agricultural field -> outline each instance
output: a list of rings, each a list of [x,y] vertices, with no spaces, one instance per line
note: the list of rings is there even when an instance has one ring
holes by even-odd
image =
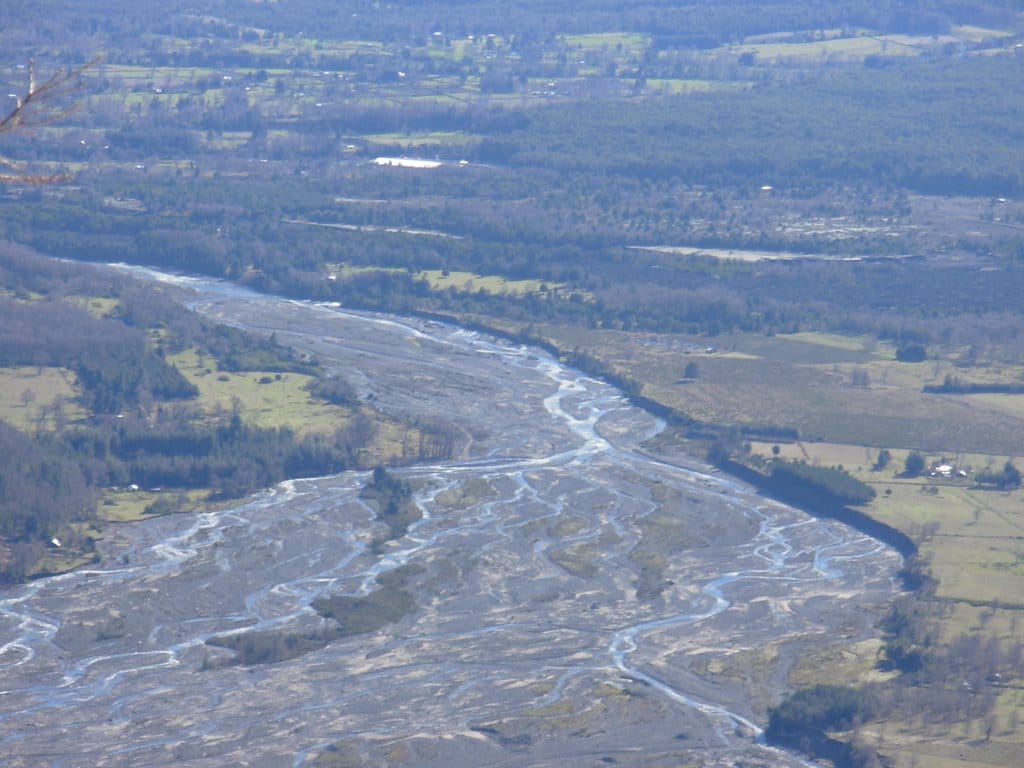
[[[370,407],[358,404],[351,407],[330,404],[312,395],[309,387],[317,381],[315,377],[301,374],[252,371],[232,372],[220,370],[213,359],[198,355],[194,349],[167,358],[198,387],[199,395],[194,405],[200,412],[211,416],[228,413],[238,409],[246,423],[259,427],[291,430],[299,436],[326,435],[361,424],[371,438],[362,450],[364,462],[369,465],[403,459],[411,446],[419,442],[421,430],[415,427],[395,423]]]
[[[308,388],[315,381],[315,377],[294,373],[280,373],[255,371],[235,372],[220,371],[212,359],[198,356],[194,349],[168,357],[168,361],[175,366],[198,387],[200,393],[195,405],[205,414],[228,413],[238,407],[248,422],[263,427],[288,427],[300,434],[315,432],[327,433],[343,427],[351,420],[352,412],[348,409],[324,403],[311,396]]]
[[[750,64],[767,65],[809,65],[817,63],[860,62],[871,56],[915,56],[933,53],[944,48],[973,46],[976,53],[984,54],[991,49],[1004,50],[1007,43],[1013,39],[1013,33],[1008,30],[993,30],[970,26],[959,26],[942,35],[877,34],[866,30],[853,31],[835,30],[772,35],[774,39],[752,38],[734,46],[718,49],[717,53],[727,53],[739,56],[751,56]]]
[[[970,636],[1011,649],[1019,642],[1024,605],[1020,597],[1024,592],[1024,490],[999,491],[977,487],[973,478],[975,471],[1008,461],[1024,466],[1024,456],[928,454],[927,467],[949,462],[968,473],[967,477],[942,478],[928,470],[921,476],[905,477],[903,471],[907,451],[893,451],[890,465],[876,470],[877,453],[862,446],[804,442],[775,444],[754,441],[751,446],[753,454],[769,459],[775,456],[829,466],[839,465],[874,489],[877,497],[862,508],[872,517],[911,534],[920,544],[920,554],[939,583],[936,590],[938,643],[949,645]],[[909,766],[926,759],[928,765],[1011,765],[1024,746],[1017,719],[1024,704],[1024,683],[1014,680],[998,688],[996,704],[985,723],[963,722],[951,729],[914,718],[867,723],[862,727],[881,753],[895,758],[897,766]],[[820,681],[823,666],[866,684],[877,680],[881,649],[876,643],[857,647],[837,648],[805,659],[794,672],[794,681]]]
[[[82,418],[86,412],[76,403],[77,391],[74,374],[66,369],[45,367],[31,367],[0,368],[0,419],[23,431],[32,432],[38,430],[51,431]]]
[[[416,275],[428,282],[432,290],[443,290],[451,288],[461,292],[472,293],[481,291],[493,295],[509,294],[519,296],[531,294],[566,296],[574,293],[568,286],[536,279],[511,280],[497,275],[487,276],[464,271],[428,270]]]
[[[642,394],[702,422],[743,426],[775,426],[798,429],[803,439],[883,448],[1004,454],[1018,451],[1024,395],[953,395],[924,393],[924,385],[941,385],[947,376],[957,375],[980,381],[1020,381],[1024,367],[1005,363],[967,372],[956,364],[962,351],[952,349],[942,358],[916,363],[897,362],[892,346],[870,339],[808,333],[768,337],[741,333],[717,338],[659,334],[631,334],[614,331],[581,332],[577,329],[548,328],[544,333],[562,348],[584,347],[599,350],[598,357],[619,374],[628,374],[642,382]],[[689,364],[696,365],[697,376],[685,379],[684,372]]]

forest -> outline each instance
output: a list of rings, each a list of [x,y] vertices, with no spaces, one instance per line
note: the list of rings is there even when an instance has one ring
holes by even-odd
[[[66,547],[89,547],[83,525],[96,519],[96,505],[105,488],[134,486],[178,492],[206,488],[211,498],[233,498],[288,478],[332,473],[361,464],[358,454],[372,438],[372,424],[359,415],[331,434],[298,435],[287,427],[262,427],[244,422],[240,408],[205,413],[195,404],[198,388],[164,357],[187,348],[198,350],[225,371],[299,372],[316,376],[310,395],[350,407],[357,406],[351,390],[337,379],[323,376],[314,360],[301,360],[289,347],[204,320],[181,307],[180,300],[153,288],[85,266],[58,263],[9,244],[0,249],[0,285],[11,295],[0,295],[0,366],[63,370],[79,391],[78,403],[60,396],[50,403],[38,403],[31,387],[19,394],[26,411],[31,404],[39,416],[32,436],[0,422],[4,460],[0,474],[0,579],[17,580],[29,574],[44,548],[56,538]],[[83,298],[106,300],[113,311],[97,317],[77,301]],[[84,410],[85,417],[71,414],[72,406]]]

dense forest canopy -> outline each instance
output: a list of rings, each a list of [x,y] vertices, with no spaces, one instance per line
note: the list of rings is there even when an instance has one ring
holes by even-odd
[[[73,0],[47,0],[41,4],[18,6],[7,11],[11,22],[21,22],[23,36],[81,30],[97,35],[138,31],[187,35],[190,24],[209,24],[219,19],[290,35],[306,34],[341,39],[410,39],[437,33],[456,35],[514,32],[544,40],[557,34],[613,31],[633,31],[713,45],[740,37],[792,29],[826,29],[838,27],[863,27],[888,32],[941,33],[957,22],[1002,26],[1012,22],[1021,5],[1020,0],[964,3],[957,0],[856,0],[842,3],[829,0],[782,2],[775,0],[693,0],[684,4],[665,0],[645,0],[629,3],[607,0],[568,3],[563,0],[436,0],[377,3],[366,0],[291,0],[279,3],[258,3],[239,0],[216,0],[204,3],[200,13],[190,1],[174,0],[167,2],[106,0],[98,7],[85,8]]]
[[[873,184],[902,187],[925,193],[952,194],[1014,195],[1024,190],[1024,161],[1018,148],[1024,143],[1024,126],[1012,116],[1024,112],[1024,58],[1005,60],[979,59],[902,63],[883,68],[839,72],[801,84],[775,84],[741,93],[722,92],[648,102],[628,110],[608,110],[597,104],[577,105],[571,130],[557,107],[531,113],[529,125],[501,136],[508,164],[547,166],[565,174],[585,172],[649,179],[675,177],[687,183],[718,187],[746,187],[754,191],[763,184],[799,192],[836,184]],[[914,81],[914,97],[908,100],[907,81]]]

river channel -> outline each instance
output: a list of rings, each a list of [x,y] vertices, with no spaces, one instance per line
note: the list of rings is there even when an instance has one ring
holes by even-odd
[[[96,566],[8,589],[0,597],[0,754],[6,766],[597,766],[798,766],[801,759],[760,743],[766,708],[785,690],[785,674],[794,658],[810,649],[872,637],[879,607],[892,595],[898,555],[857,531],[774,503],[690,456],[654,454],[643,446],[664,427],[613,389],[538,352],[451,326],[250,294],[223,283],[138,272],[148,279],[170,280],[194,292],[188,303],[212,318],[263,333],[318,357],[378,407],[394,414],[452,422],[462,435],[457,459],[395,471],[413,485],[422,517],[403,538],[376,547],[375,511],[359,495],[367,473],[290,481],[213,512],[172,515],[108,529]],[[314,631],[328,624],[310,606],[318,597],[366,594],[403,565],[416,607],[376,632],[340,639],[283,662],[249,666],[232,663],[232,652],[206,642],[251,633]]]

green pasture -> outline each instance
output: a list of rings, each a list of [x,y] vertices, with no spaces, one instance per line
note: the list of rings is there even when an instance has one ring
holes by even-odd
[[[858,36],[853,37],[790,43],[747,44],[719,49],[718,52],[737,56],[749,53],[755,55],[755,64],[811,64],[822,61],[857,61],[873,55],[916,55],[932,45],[931,38],[909,38],[896,40],[893,36]]]
[[[209,137],[202,135],[201,142],[206,149],[227,151],[238,148],[246,144],[251,138],[251,131],[225,131]]]
[[[102,318],[114,315],[117,311],[120,305],[120,300],[113,298],[101,297],[73,296],[67,298],[67,300],[85,309],[96,318]]]
[[[63,547],[58,549],[54,548],[47,549],[42,556],[35,563],[29,573],[34,576],[62,573],[76,569],[94,561],[95,555],[90,552],[86,552],[77,547]]]
[[[331,432],[346,425],[352,417],[348,409],[320,402],[312,398],[306,387],[314,378],[309,376],[295,373],[245,372],[218,371],[215,361],[208,357],[199,358],[193,349],[167,357],[169,363],[175,365],[199,390],[198,407],[206,414],[230,413],[237,404],[246,422],[262,427],[291,427],[297,434],[322,433]]]
[[[985,454],[1005,454],[1017,451],[1024,422],[1018,415],[1019,400],[994,401],[986,397],[924,394],[924,384],[940,384],[950,371],[968,380],[975,375],[972,369],[956,369],[949,360],[908,363],[896,362],[891,346],[855,337],[844,342],[834,335],[762,336],[745,333],[715,338],[661,335],[657,338],[617,331],[582,332],[552,327],[544,332],[564,348],[588,348],[612,369],[641,381],[643,394],[702,421],[726,425],[772,425],[798,429],[802,439],[890,448],[963,451]],[[690,362],[698,364],[698,376],[686,380],[682,373]],[[1014,376],[1014,368],[1004,366],[999,376]],[[858,385],[858,374],[867,376],[867,386]]]
[[[0,419],[23,431],[33,432],[37,429],[51,431],[56,428],[53,403],[60,401],[65,421],[70,423],[84,417],[85,411],[75,402],[78,392],[74,374],[69,370],[51,367],[14,367],[0,369]]]
[[[1019,605],[1024,609],[1024,490],[1000,491],[977,486],[971,477],[947,479],[928,475],[908,478],[902,476],[908,451],[893,451],[890,465],[880,471],[872,469],[879,452],[859,445],[827,443],[778,444],[780,457],[827,466],[839,465],[877,491],[874,501],[862,507],[868,514],[918,539],[930,528],[935,532],[921,540],[921,553],[930,559],[933,573],[939,580],[938,597],[978,605]],[[1008,460],[1024,468],[1024,458],[981,454],[956,454],[952,452],[927,454],[927,465],[942,461],[975,471],[1000,467]],[[774,454],[771,442],[754,442],[751,451],[768,459]],[[947,630],[953,636],[970,628],[955,622]]]
[[[179,493],[163,493],[152,490],[125,488],[112,488],[106,490],[97,508],[97,519],[102,522],[109,523],[135,522],[157,514],[194,511],[207,500],[209,489],[193,489]]]
[[[712,80],[690,79],[670,79],[650,78],[645,81],[645,87],[647,91],[661,93],[669,95],[679,95],[703,93],[725,90],[735,90],[746,86],[741,83],[731,83]]]
[[[872,338],[862,337],[854,337],[822,332],[798,332],[777,337],[778,338],[836,349],[852,351],[865,351],[872,354],[877,354],[880,348],[885,347]]]
[[[397,144],[409,149],[438,145],[468,145],[478,140],[477,136],[459,131],[435,131],[422,133],[390,133],[368,134],[361,138],[374,143],[387,144]]]
[[[976,404],[980,407],[988,408],[1002,412],[1015,419],[1024,419],[1024,394],[978,394],[976,395],[966,395],[962,396],[968,404]]]
[[[509,280],[500,276],[486,276],[464,271],[454,271],[431,270],[420,272],[418,276],[426,280],[433,290],[444,290],[452,287],[461,292],[471,293],[483,290],[486,294],[497,295],[505,293],[519,296],[540,292],[544,285],[553,290],[561,290],[564,286],[556,284],[546,284],[539,280],[530,279],[522,280]]]
[[[649,36],[637,33],[618,32],[609,32],[605,33],[571,34],[560,37],[560,42],[567,47],[588,50],[612,49],[621,54],[634,56],[642,54],[649,44]]]
[[[881,55],[890,56],[917,55],[934,50],[941,46],[960,43],[975,44],[989,40],[996,41],[1012,36],[1011,32],[988,29],[974,26],[957,26],[949,34],[940,36],[895,34],[877,35],[863,30],[853,36],[843,37],[827,33],[814,39],[794,42],[791,35],[783,34],[749,39],[739,46],[728,46],[717,49],[712,53],[735,55],[750,53],[756,55],[755,63],[764,65],[791,64],[812,64],[818,61],[858,61],[870,56]]]
[[[245,372],[235,373],[217,370],[214,360],[208,357],[199,358],[192,349],[167,358],[200,390],[197,405],[204,414],[230,413],[237,405],[245,422],[261,427],[272,428],[289,427],[299,436],[313,433],[328,434],[350,425],[356,415],[353,410],[317,400],[305,389],[313,377],[295,373]],[[373,409],[365,408],[359,411],[368,421],[372,437],[360,460],[361,465],[370,466],[404,458],[419,444],[420,430],[390,420]]]
[[[284,58],[297,55],[312,55],[315,65],[317,56],[335,57],[356,54],[369,54],[383,56],[392,56],[389,46],[381,42],[369,41],[331,41],[308,37],[268,36],[257,42],[246,42],[238,45],[238,51],[263,55],[275,55]]]
[[[405,269],[394,267],[360,267],[343,264],[325,264],[325,268],[328,274],[344,279],[350,277],[360,274],[383,272],[399,273],[407,271]]]

